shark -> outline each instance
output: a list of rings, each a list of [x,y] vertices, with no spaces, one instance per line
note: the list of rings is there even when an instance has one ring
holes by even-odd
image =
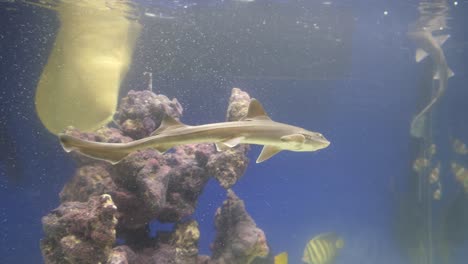
[[[286,150],[300,152],[313,152],[327,147],[331,144],[321,133],[310,131],[300,127],[273,121],[266,113],[260,102],[251,98],[246,116],[238,121],[214,123],[195,126],[186,125],[166,114],[159,127],[148,137],[126,143],[108,143],[88,141],[62,133],[58,135],[61,145],[66,152],[75,151],[91,158],[105,161],[115,164],[119,162],[132,152],[152,148],[163,153],[176,146],[187,144],[214,143],[218,151],[223,151],[234,147],[240,144],[252,144],[264,146],[256,161],[258,163],[265,161],[281,151]]]
[[[439,87],[436,94],[433,98],[413,119],[411,125],[411,134],[417,138],[424,137],[426,124],[427,114],[445,91],[447,87],[448,79],[454,75],[453,71],[448,67],[444,53],[441,47],[445,41],[450,37],[447,35],[433,36],[432,32],[428,29],[420,28],[421,29],[411,30],[408,32],[408,36],[416,45],[418,47],[416,51],[415,58],[416,62],[418,63],[428,56],[432,59],[435,66],[435,73],[432,79],[438,80]]]

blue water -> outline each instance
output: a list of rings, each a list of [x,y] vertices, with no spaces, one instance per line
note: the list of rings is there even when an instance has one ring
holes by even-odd
[[[191,125],[223,121],[231,87],[239,87],[261,101],[273,120],[293,124],[322,133],[332,142],[328,148],[314,153],[298,153],[284,152],[261,164],[253,163],[261,149],[253,146],[249,154],[251,162],[245,174],[233,188],[237,195],[245,201],[247,210],[265,234],[274,254],[284,251],[289,253],[291,263],[300,263],[304,246],[311,237],[323,232],[334,231],[342,235],[347,243],[335,263],[344,263],[410,263],[401,251],[394,236],[394,223],[398,210],[399,191],[408,189],[407,180],[414,156],[414,141],[409,134],[409,125],[418,108],[420,79],[424,74],[424,66],[414,62],[414,45],[405,35],[409,23],[417,18],[417,1],[362,1],[336,1],[336,5],[346,9],[356,19],[352,28],[350,63],[341,78],[320,80],[284,80],[264,79],[256,80],[225,78],[183,79],[155,84],[156,92],[177,98],[184,107],[183,121]],[[56,138],[45,130],[36,116],[33,103],[36,84],[49,54],[58,22],[51,11],[18,4],[16,11],[6,10],[6,4],[0,2],[0,89],[0,130],[16,144],[1,146],[1,153],[17,153],[16,168],[3,160],[0,165],[0,263],[43,263],[38,242],[43,236],[40,218],[59,205],[58,193],[73,174],[73,162],[62,150]],[[450,1],[450,39],[443,46],[448,63],[456,75],[449,80],[449,88],[441,100],[435,117],[437,122],[436,139],[447,144],[450,137],[468,141],[468,121],[466,116],[468,95],[467,83],[468,39],[465,15],[468,11],[468,1],[458,1],[457,7]],[[200,254],[210,254],[209,243],[213,241],[215,234],[213,219],[215,211],[225,198],[225,191],[212,179],[199,200],[194,217],[199,222],[201,233]],[[437,205],[442,211],[460,189],[447,170],[443,200]],[[138,83],[138,75],[150,66],[138,61],[132,66],[126,85]],[[441,159],[449,163],[451,157],[447,147],[441,147]],[[463,263],[463,247],[458,249],[454,263]],[[223,4],[210,2],[213,8],[223,8]],[[146,0],[142,5],[152,7]],[[134,56],[145,57],[139,52]]]

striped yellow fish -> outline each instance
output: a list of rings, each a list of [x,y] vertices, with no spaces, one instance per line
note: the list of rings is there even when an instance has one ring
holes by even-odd
[[[345,245],[343,239],[334,233],[323,233],[311,239],[307,244],[304,250],[302,261],[309,264],[331,264],[335,259],[339,250]]]

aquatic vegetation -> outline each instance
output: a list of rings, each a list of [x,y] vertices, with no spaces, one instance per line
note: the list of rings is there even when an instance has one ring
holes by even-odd
[[[442,216],[442,229],[441,244],[440,248],[444,263],[464,263],[462,262],[455,262],[453,261],[455,250],[464,250],[464,246],[468,240],[468,192],[458,192],[452,201],[450,201]]]
[[[57,134],[71,125],[82,131],[92,131],[109,122],[112,118],[116,110],[120,85],[128,70],[131,60],[133,48],[140,32],[140,26],[137,21],[130,20],[126,15],[130,8],[123,5],[119,8],[109,8],[107,1],[103,0],[88,0],[86,1],[62,1],[54,8],[58,13],[61,24],[52,50],[37,86],[35,101],[37,114],[44,125],[50,132]]]

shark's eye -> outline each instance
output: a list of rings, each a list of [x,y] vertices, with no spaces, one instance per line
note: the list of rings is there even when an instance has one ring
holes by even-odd
[[[323,135],[319,133],[315,133],[317,134],[315,135],[321,139],[325,139]]]

